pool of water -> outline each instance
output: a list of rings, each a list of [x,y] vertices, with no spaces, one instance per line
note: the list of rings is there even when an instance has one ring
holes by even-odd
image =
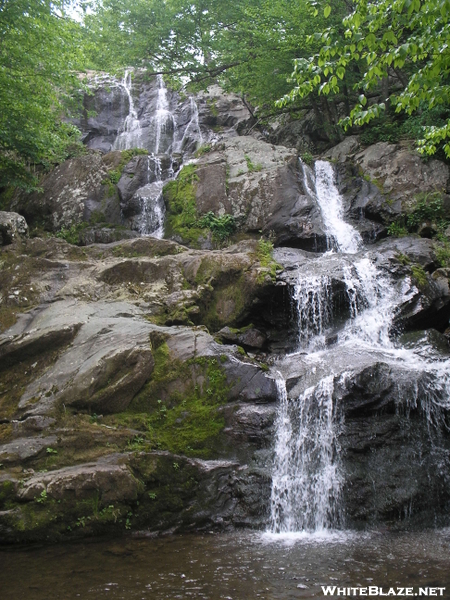
[[[278,536],[246,532],[242,533],[171,536],[160,538],[126,538],[22,549],[3,549],[0,553],[0,596],[2,600],[18,600],[127,599],[175,600],[181,598],[198,598],[212,600],[283,600],[301,598],[324,598],[321,586],[365,587],[378,585],[387,593],[389,587],[414,587],[414,594],[420,587],[445,587],[442,597],[450,597],[450,529],[417,533],[398,533],[384,532]]]

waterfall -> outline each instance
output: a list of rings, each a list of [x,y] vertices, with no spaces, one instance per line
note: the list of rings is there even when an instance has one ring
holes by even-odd
[[[174,115],[171,111],[167,97],[167,90],[162,75],[157,75],[158,90],[157,95],[156,110],[152,121],[155,131],[155,143],[153,153],[157,155],[162,152],[169,153],[173,142],[174,132],[176,129],[176,123]],[[162,136],[167,135],[166,139]]]
[[[174,149],[178,152],[184,152],[188,139],[193,139],[196,146],[201,146],[204,141],[199,122],[199,115],[197,103],[195,101],[194,97],[191,96],[189,100],[190,102],[190,119],[185,129],[182,137],[180,141],[175,142]]]
[[[324,161],[316,161],[314,175],[308,166],[302,163],[304,185],[306,193],[315,199],[319,205],[331,248],[344,253],[356,253],[362,247],[362,239],[359,233],[349,224],[343,220],[343,206],[340,194],[335,183],[335,178],[333,166],[330,162]]]
[[[443,410],[450,408],[450,358],[437,354],[429,343],[408,348],[391,334],[395,312],[415,290],[410,279],[397,284],[364,253],[361,237],[355,229],[343,220],[343,202],[336,186],[332,164],[317,160],[314,171],[302,163],[304,191],[316,200],[319,206],[333,252],[344,254],[341,266],[350,315],[338,332],[334,354],[324,345],[324,334],[333,324],[333,309],[331,293],[331,278],[327,275],[314,275],[299,272],[297,284],[292,287],[292,301],[295,308],[299,348],[314,384],[295,397],[288,394],[282,373],[296,357],[296,353],[278,362],[276,378],[279,403],[276,425],[271,500],[271,533],[314,532],[344,527],[345,523],[341,502],[345,475],[341,463],[339,449],[339,435],[344,424],[339,399],[351,379],[353,363],[373,364],[380,361],[398,369],[400,379],[395,383],[398,402],[409,411],[419,406],[428,424],[430,434],[443,424]],[[330,253],[325,253],[315,262],[322,272],[335,266]]]
[[[330,300],[330,281],[328,276],[316,276],[302,277],[299,273],[298,283],[294,286],[293,299],[294,309],[296,313],[297,320],[298,338],[299,347],[303,347],[308,344],[314,343],[316,348],[324,345],[324,333],[331,320],[332,314],[332,308]]]
[[[140,123],[137,112],[135,108],[132,93],[132,69],[126,69],[121,85],[126,93],[129,103],[129,110],[124,122],[123,130],[117,137],[112,148],[114,150],[125,150],[133,148],[139,148],[141,144],[141,136],[142,132]]]
[[[277,388],[279,393],[280,407],[278,415],[274,470],[271,499],[271,530],[276,533],[284,533],[296,531],[320,531],[339,525],[341,519],[339,501],[342,482],[339,461],[339,450],[337,438],[339,430],[339,421],[335,413],[336,408],[333,402],[334,377],[330,375],[322,380],[318,385],[305,391],[295,402],[289,402],[284,381],[281,377],[277,381]]]

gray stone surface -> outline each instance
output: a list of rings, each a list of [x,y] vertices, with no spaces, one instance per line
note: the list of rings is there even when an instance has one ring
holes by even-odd
[[[14,212],[0,211],[0,246],[10,244],[19,239],[28,235],[28,226],[24,217]]]
[[[197,173],[199,180],[197,186],[196,200],[199,213],[204,214],[210,210],[219,215],[227,213],[234,216],[240,230],[249,233],[262,233],[273,236],[276,245],[293,245],[312,250],[324,249],[326,244],[322,221],[318,207],[305,195],[299,180],[297,152],[280,146],[276,147],[248,136],[242,136],[226,140],[213,152],[205,155],[197,162]]]
[[[13,208],[25,216],[30,225],[38,223],[51,231],[57,231],[63,228],[69,228],[93,217],[102,219],[107,222],[117,224],[121,223],[119,200],[116,192],[109,196],[109,187],[103,183],[107,177],[108,171],[116,167],[121,158],[120,153],[116,152],[104,157],[98,152],[91,152],[85,155],[65,161],[44,177],[40,184],[43,191],[30,194],[22,193],[13,203]]]

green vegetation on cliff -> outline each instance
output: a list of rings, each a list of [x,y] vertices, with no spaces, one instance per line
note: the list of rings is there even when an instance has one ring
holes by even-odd
[[[133,400],[127,411],[107,418],[108,423],[121,423],[142,431],[142,435],[136,435],[130,443],[130,449],[135,450],[149,448],[168,451],[189,456],[211,457],[217,454],[218,437],[224,426],[224,420],[220,413],[220,407],[227,403],[228,388],[225,374],[216,358],[200,357],[183,362],[171,358],[169,348],[166,343],[162,343],[154,350],[155,366],[150,380]]]
[[[163,192],[167,210],[165,229],[165,237],[174,237],[194,247],[199,247],[199,238],[206,238],[210,231],[214,240],[219,244],[224,242],[236,231],[236,224],[232,215],[215,216],[211,211],[202,216],[197,214],[196,191],[198,178],[196,164],[184,166],[176,179],[166,184]]]

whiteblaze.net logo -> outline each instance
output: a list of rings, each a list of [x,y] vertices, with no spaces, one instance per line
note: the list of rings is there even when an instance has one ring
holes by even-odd
[[[401,597],[422,596],[435,597],[444,595],[445,587],[422,587],[414,588],[410,587],[406,588],[400,587],[395,587],[385,588],[376,586],[360,587],[321,586],[324,596],[336,597],[341,596],[347,597],[352,596],[376,596]]]

